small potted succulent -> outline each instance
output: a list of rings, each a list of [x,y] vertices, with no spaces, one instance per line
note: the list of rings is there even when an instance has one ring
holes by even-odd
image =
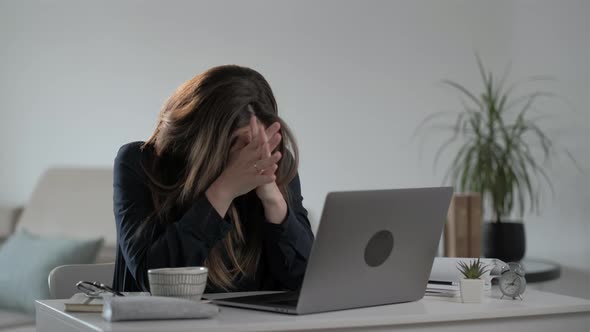
[[[479,259],[474,260],[469,263],[462,261],[458,262],[458,270],[463,274],[464,278],[460,282],[460,290],[462,302],[467,303],[481,303],[483,298],[484,280],[480,278],[490,270]]]

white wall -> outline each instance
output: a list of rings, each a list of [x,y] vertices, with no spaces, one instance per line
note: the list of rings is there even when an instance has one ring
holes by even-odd
[[[588,146],[590,109],[588,102],[589,72],[588,62],[590,58],[588,1],[518,1],[513,4],[514,19],[511,35],[511,53],[515,75],[525,75],[529,73],[545,73],[555,76],[556,82],[542,85],[567,98],[573,110],[560,102],[545,103],[545,110],[554,110],[557,115],[544,122],[545,126],[556,140],[573,153],[585,171],[579,173],[564,156],[553,163],[549,173],[555,185],[555,198],[551,199],[551,194],[546,192],[542,215],[527,215],[527,231],[529,252],[539,257],[551,258],[564,264],[564,278],[578,278],[583,276],[577,269],[583,267],[590,268],[590,225],[589,164]],[[570,288],[568,294],[590,296],[590,278],[586,274],[584,287],[576,289]]]
[[[440,176],[432,174],[430,163],[420,164],[414,145],[408,145],[413,128],[426,114],[453,105],[455,98],[435,85],[443,77],[453,77],[468,83],[478,83],[471,50],[475,47],[492,60],[502,58],[509,41],[497,37],[504,29],[497,19],[504,7],[466,1],[453,6],[435,1],[409,2],[302,2],[272,1],[236,2],[231,5],[213,1],[172,1],[164,5],[161,1],[81,2],[77,1],[37,2],[29,1],[5,2],[0,9],[2,49],[0,99],[2,168],[0,202],[7,204],[21,203],[26,200],[39,173],[51,164],[110,165],[118,146],[128,141],[145,139],[152,131],[160,105],[181,82],[213,65],[235,63],[254,67],[266,76],[275,90],[281,111],[298,135],[302,152],[301,172],[308,204],[313,211],[320,212],[326,191],[352,188],[431,185],[440,183]]]
[[[590,145],[589,124],[588,2],[584,1],[258,1],[122,1],[86,2],[64,0],[56,1],[0,1],[0,206],[25,203],[39,174],[50,165],[110,165],[118,146],[128,141],[145,139],[152,132],[160,105],[181,82],[214,65],[233,63],[254,67],[267,77],[275,92],[281,112],[297,134],[301,150],[301,174],[306,205],[312,210],[314,223],[321,210],[326,192],[333,190],[440,185],[445,158],[434,173],[431,160],[439,138],[433,136],[424,144],[422,156],[418,153],[420,142],[409,140],[420,119],[433,112],[457,107],[456,95],[436,84],[441,78],[451,78],[471,86],[480,86],[472,52],[475,48],[495,70],[512,60],[515,78],[536,74],[551,74],[560,80],[549,87],[570,99],[577,112],[563,112],[558,121],[547,125],[568,128],[557,137],[573,151],[583,168],[588,169]],[[556,191],[555,199],[547,195],[541,216],[526,216],[530,255],[551,258],[579,255],[571,265],[586,269],[590,266],[588,256],[590,183],[588,173],[582,174],[559,160],[551,172]]]

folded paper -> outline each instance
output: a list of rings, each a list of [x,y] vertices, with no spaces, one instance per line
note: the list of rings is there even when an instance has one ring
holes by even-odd
[[[212,317],[219,312],[219,307],[215,305],[203,302],[171,297],[149,296],[126,296],[122,297],[116,296],[103,296],[104,300],[104,304],[102,316],[106,320],[111,322],[115,321],[138,320],[182,319],[195,319]]]

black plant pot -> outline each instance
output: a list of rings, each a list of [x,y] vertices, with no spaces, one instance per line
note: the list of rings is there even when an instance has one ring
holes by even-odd
[[[485,257],[490,258],[497,258],[505,262],[509,262],[520,261],[525,255],[526,244],[524,224],[521,222],[502,222],[498,223],[494,222],[486,222],[483,226],[483,252]]]

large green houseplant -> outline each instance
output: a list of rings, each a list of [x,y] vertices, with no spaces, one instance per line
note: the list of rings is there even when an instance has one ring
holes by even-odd
[[[540,98],[556,98],[555,94],[543,91],[536,91],[517,96],[513,96],[519,84],[506,85],[507,72],[499,79],[484,67],[479,56],[475,56],[483,83],[483,89],[477,92],[471,91],[464,86],[451,80],[444,80],[443,84],[455,90],[460,94],[462,107],[458,112],[438,112],[426,118],[419,128],[432,121],[446,115],[454,116],[454,122],[435,126],[437,128],[449,129],[451,133],[450,138],[442,143],[435,157],[435,165],[443,152],[450,146],[460,140],[461,144],[446,173],[444,183],[450,179],[456,190],[480,193],[491,220],[483,225],[483,249],[485,257],[493,257],[508,261],[519,261],[525,254],[525,238],[522,217],[527,206],[533,211],[539,211],[539,186],[543,179],[553,190],[550,179],[540,161],[547,160],[555,153],[553,142],[539,126],[538,122],[540,118],[531,116],[537,103]],[[516,220],[509,219],[514,215],[518,216]]]

